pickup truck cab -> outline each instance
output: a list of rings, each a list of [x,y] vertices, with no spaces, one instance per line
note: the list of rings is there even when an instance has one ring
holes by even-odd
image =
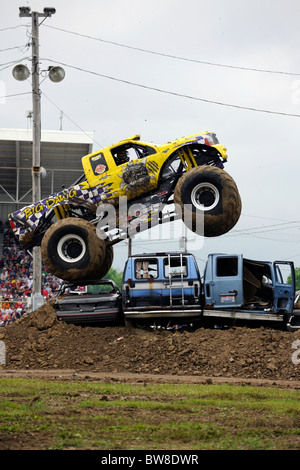
[[[300,311],[294,310],[295,288],[295,279],[294,266],[292,262],[279,261],[271,262],[250,260],[245,258],[240,254],[209,254],[202,280],[194,255],[190,253],[183,253],[171,252],[169,253],[154,253],[130,256],[126,263],[123,275],[122,289],[123,307],[126,324],[134,323],[138,321],[150,321],[169,322],[179,318],[189,321],[202,320],[206,317],[280,322],[285,324],[290,331],[300,328]]]
[[[126,263],[123,275],[123,285],[122,289],[123,299],[123,307],[126,320],[162,318],[174,318],[178,317],[195,318],[199,318],[201,306],[200,304],[201,282],[198,267],[193,255],[184,253],[155,253],[131,256]]]
[[[294,320],[295,276],[293,263],[288,261],[279,261],[271,262],[246,259],[241,254],[237,255],[211,254],[208,258],[205,269],[203,284],[203,315],[250,320],[260,320],[283,321],[290,327]]]

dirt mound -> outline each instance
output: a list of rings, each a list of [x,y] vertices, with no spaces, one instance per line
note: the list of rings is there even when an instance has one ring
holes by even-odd
[[[121,326],[113,327],[84,327],[66,324],[58,320],[50,302],[10,326],[0,328],[0,340],[4,341],[6,352],[6,361],[1,370],[69,369],[76,371],[90,371],[107,373],[152,374],[164,375],[249,378],[250,379],[291,380],[296,381],[300,380],[300,367],[297,352],[300,348],[300,332],[294,333],[264,327],[254,328],[240,327],[224,329],[200,328],[193,331],[186,329],[175,330],[155,329],[127,329]]]

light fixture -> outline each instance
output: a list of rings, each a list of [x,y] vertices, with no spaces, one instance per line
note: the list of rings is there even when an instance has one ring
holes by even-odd
[[[26,16],[30,14],[31,8],[29,7],[19,7],[19,15],[21,16],[25,16],[26,14]]]
[[[53,67],[49,67],[49,77],[51,81],[57,83],[57,82],[61,82],[64,78],[65,77],[65,73],[64,69],[58,66],[51,66]]]
[[[44,8],[43,12],[44,12],[45,15],[50,16],[51,16],[51,15],[56,13],[56,9],[54,8]]]
[[[43,179],[47,176],[47,172],[45,168],[44,167],[40,167],[40,174],[42,179]]]
[[[28,67],[22,64],[19,64],[15,66],[12,71],[12,74],[15,79],[19,81],[23,81],[27,79],[30,75],[30,71],[29,71]]]

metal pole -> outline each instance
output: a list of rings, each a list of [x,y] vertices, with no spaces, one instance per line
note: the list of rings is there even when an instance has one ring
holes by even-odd
[[[38,12],[32,12],[31,16],[32,18],[32,90],[33,112],[33,138],[32,161],[32,181],[33,203],[40,201],[41,197],[41,178],[40,155],[41,133],[41,107],[40,100],[39,77],[39,16]],[[32,298],[32,309],[34,310],[43,304],[44,300],[42,294],[42,270],[41,247],[36,245],[33,249],[33,275]]]
[[[128,239],[128,256],[129,258],[132,254],[132,240],[130,236]]]
[[[41,136],[41,96],[39,86],[39,17],[44,17],[43,21],[55,13],[55,8],[44,8],[43,13],[39,13],[35,11],[31,12],[31,7],[19,7],[19,17],[31,17],[32,23],[32,94],[33,110],[32,114],[33,120],[33,137],[32,160],[32,194],[33,204],[41,201],[41,173],[40,158]],[[42,267],[41,250],[40,246],[33,247],[33,274],[32,297],[31,308],[34,310],[44,303],[44,299],[42,295]],[[59,80],[51,80],[54,81],[61,81]]]

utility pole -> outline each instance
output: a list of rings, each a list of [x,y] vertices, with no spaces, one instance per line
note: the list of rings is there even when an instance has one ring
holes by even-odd
[[[55,8],[44,8],[43,14],[32,10],[28,7],[19,7],[19,17],[31,17],[32,21],[32,67],[31,71],[32,77],[32,93],[33,115],[33,136],[32,159],[32,200],[33,204],[41,200],[41,171],[40,158],[41,136],[41,102],[39,78],[40,77],[39,60],[39,18],[42,17],[45,19],[55,13]],[[42,294],[42,270],[41,247],[36,245],[33,249],[33,275],[32,298],[31,310],[35,310],[45,302]]]
[[[129,258],[132,254],[132,239],[130,236],[128,239],[128,256]]]
[[[33,113],[33,142],[32,165],[32,180],[33,204],[41,200],[41,168],[40,164],[41,130],[41,108],[40,99],[39,76],[39,23],[38,25],[39,16],[39,12],[32,12],[31,16],[32,18],[32,91]],[[32,310],[43,304],[42,287],[42,270],[41,247],[36,245],[33,249],[33,275],[32,298]]]

